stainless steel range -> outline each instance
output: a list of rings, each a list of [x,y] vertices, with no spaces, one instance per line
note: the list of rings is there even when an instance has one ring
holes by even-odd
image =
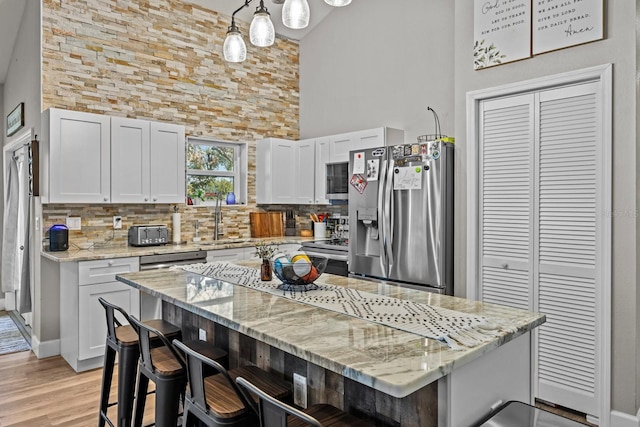
[[[319,255],[329,258],[325,272],[330,274],[334,274],[342,276],[348,276],[348,239],[342,238],[336,238],[332,239],[321,240],[302,242],[302,250],[309,255]]]

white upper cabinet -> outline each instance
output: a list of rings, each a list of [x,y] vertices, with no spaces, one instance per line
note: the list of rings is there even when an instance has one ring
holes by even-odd
[[[337,135],[329,136],[329,163],[349,162],[349,152],[353,150],[364,149],[404,144],[404,131],[385,127],[352,132]]]
[[[168,123],[151,122],[150,135],[151,139],[150,148],[150,203],[184,203],[186,198],[186,170],[185,147],[185,126]]]
[[[259,204],[298,204],[295,192],[295,185],[296,179],[295,174],[296,164],[299,159],[295,150],[297,142],[288,140],[273,138],[261,140],[256,143],[256,202]]]
[[[185,203],[185,126],[56,109],[48,109],[43,116],[43,129],[49,129],[48,143],[44,141],[42,153],[43,203]]]
[[[44,203],[110,203],[110,117],[101,115],[81,112],[50,109],[43,114],[43,128],[45,135],[42,146],[42,197]]]
[[[339,135],[329,136],[329,146],[330,156],[329,160],[331,163],[344,162],[349,162],[349,152],[352,148],[355,142],[355,132],[350,133],[341,134]]]
[[[315,140],[311,139],[298,141],[296,149],[297,155],[295,174],[296,196],[299,204],[316,204],[315,195]]]
[[[315,138],[315,204],[329,204],[329,200],[326,197],[326,165],[329,161],[330,157],[330,137]]]
[[[112,202],[117,203],[145,203],[150,201],[150,125],[148,121],[127,118],[113,117],[111,123],[112,142],[111,147],[111,162]]]

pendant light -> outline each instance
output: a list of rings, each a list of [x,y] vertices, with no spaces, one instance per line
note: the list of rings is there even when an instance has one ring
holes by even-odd
[[[260,47],[267,47],[273,45],[275,40],[275,30],[268,11],[264,6],[263,0],[260,1],[260,6],[257,8],[250,26],[250,40],[253,45]]]
[[[236,63],[246,61],[246,45],[239,30],[238,29],[235,24],[235,20],[232,16],[232,23],[227,32],[226,38],[223,45],[223,52],[225,61]]]
[[[336,7],[341,7],[349,5],[351,2],[351,0],[324,0],[328,5]]]
[[[285,0],[282,11],[283,24],[287,27],[293,29],[302,29],[307,27],[309,23],[310,13],[310,9],[307,0]]]

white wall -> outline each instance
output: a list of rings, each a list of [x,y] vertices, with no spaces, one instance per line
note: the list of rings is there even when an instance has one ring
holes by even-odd
[[[40,46],[41,34],[40,1],[25,1],[25,7],[4,86],[4,98],[2,103],[5,111],[10,111],[23,101],[25,105],[25,125],[23,129],[33,128],[36,135],[41,135],[41,126],[40,121],[42,108],[41,103],[41,50]],[[58,324],[39,325],[37,316],[33,318],[33,335],[37,336],[50,330],[54,330],[57,336],[59,328]],[[39,246],[35,246],[34,270],[38,271],[40,262],[39,251]],[[35,279],[33,286],[33,292],[40,296],[40,289],[39,280]],[[10,142],[13,138],[4,138],[5,144]],[[45,296],[44,301],[48,301]],[[6,117],[3,113],[2,117]]]
[[[465,94],[469,91],[487,88],[607,63],[614,63],[613,88],[613,210],[621,215],[613,215],[613,244],[612,311],[613,315],[612,352],[612,409],[635,415],[640,405],[640,374],[637,360],[640,356],[640,325],[638,321],[638,283],[636,262],[638,258],[636,249],[637,227],[637,195],[636,180],[638,176],[636,146],[636,3],[626,0],[610,0],[605,2],[606,34],[605,40],[541,55],[531,59],[474,72],[472,62],[473,28],[473,11],[468,0],[455,0],[455,127],[458,165],[466,165],[466,136]],[[467,279],[465,270],[466,228],[466,174],[460,169],[456,184],[456,267],[455,278],[457,295],[461,293]]]
[[[405,142],[415,142],[418,135],[435,133],[434,117],[426,108],[430,105],[439,115],[443,133],[453,135],[453,82],[453,3],[449,0],[404,0],[400,2],[384,0],[358,0],[346,7],[334,9],[324,21],[300,42],[300,134],[303,139],[355,130],[386,126],[405,130]]]

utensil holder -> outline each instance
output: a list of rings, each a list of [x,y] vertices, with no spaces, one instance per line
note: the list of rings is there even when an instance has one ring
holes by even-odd
[[[327,232],[326,223],[324,222],[314,222],[314,237],[319,238],[326,238],[327,236]]]

